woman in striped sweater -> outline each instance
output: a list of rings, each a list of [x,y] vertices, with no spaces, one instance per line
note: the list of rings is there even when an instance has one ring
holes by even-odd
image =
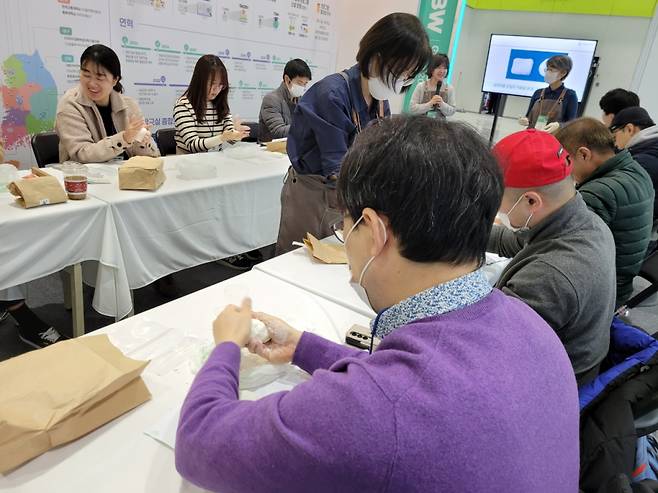
[[[249,135],[249,128],[233,121],[228,104],[229,85],[227,71],[221,59],[214,55],[208,54],[201,57],[197,62],[188,88],[174,106],[176,154],[185,154],[221,150],[223,143],[241,140]],[[255,250],[242,255],[238,255],[217,261],[217,263],[236,270],[249,270],[255,262],[262,260],[262,254]]]
[[[176,131],[175,137],[177,154],[183,154],[205,152],[212,150],[220,150],[224,142],[233,142],[241,140],[249,135],[249,127],[234,124],[228,105],[228,97],[229,87],[227,71],[221,59],[214,55],[206,54],[197,61],[188,89],[177,101],[173,111]]]

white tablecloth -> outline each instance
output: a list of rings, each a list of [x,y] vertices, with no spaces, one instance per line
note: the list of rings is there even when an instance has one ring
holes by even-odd
[[[375,314],[357,295],[349,284],[350,276],[348,265],[329,265],[312,258],[305,248],[300,248],[256,265],[255,269],[273,276],[355,311],[365,316],[373,318]],[[496,282],[509,260],[487,252],[487,265],[483,268],[492,286]]]
[[[91,165],[93,169],[106,175],[113,183],[89,185],[89,194],[110,204],[116,226],[130,289],[140,288],[168,274],[214,260],[245,252],[274,243],[278,233],[280,213],[280,195],[284,176],[290,164],[287,156],[264,151],[252,144],[216,153],[164,157],[167,179],[160,189],[154,192],[118,190],[116,165]],[[211,163],[217,170],[217,178],[198,180],[184,180],[179,177],[177,163],[182,159],[203,164]]]
[[[152,362],[145,371],[144,378],[153,396],[152,400],[112,422],[76,441],[48,452],[0,479],[0,490],[25,493],[59,492],[76,493],[101,493],[134,492],[173,493],[201,491],[180,478],[175,469],[173,451],[143,433],[180,403],[193,379],[189,359],[183,348],[190,348],[189,340],[212,340],[211,323],[223,306],[246,293],[252,296],[255,309],[283,317],[300,328],[311,330],[335,341],[342,340],[345,332],[353,323],[367,324],[367,319],[349,310],[265,274],[252,271],[117,323],[94,333],[108,333],[113,342],[129,354],[152,354]],[[149,339],[149,332],[170,330],[154,340]]]
[[[96,265],[85,265],[86,278],[97,287],[92,305],[99,312],[107,316],[126,315],[131,309],[130,295],[115,225],[109,207],[102,201],[90,196],[85,200],[26,209],[17,205],[13,196],[8,193],[0,193],[0,289],[10,288],[59,271],[65,267],[84,261],[98,261]],[[61,174],[55,170],[49,171],[61,180]]]

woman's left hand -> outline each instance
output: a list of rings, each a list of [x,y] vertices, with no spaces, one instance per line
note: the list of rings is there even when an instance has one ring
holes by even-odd
[[[213,327],[214,339],[217,345],[226,342],[233,342],[240,347],[246,346],[249,341],[251,333],[252,307],[250,298],[245,298],[240,307],[233,305],[227,306],[219,315],[213,323]]]

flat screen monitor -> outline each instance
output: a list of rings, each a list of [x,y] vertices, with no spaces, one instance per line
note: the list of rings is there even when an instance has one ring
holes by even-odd
[[[597,45],[597,40],[586,40],[544,37],[492,34],[491,36],[483,82],[482,91],[516,96],[531,97],[536,90],[547,86],[544,77],[547,59],[555,55],[567,55],[573,60],[573,67],[565,82],[565,86],[574,90],[578,97],[579,103],[583,98],[589,72]]]

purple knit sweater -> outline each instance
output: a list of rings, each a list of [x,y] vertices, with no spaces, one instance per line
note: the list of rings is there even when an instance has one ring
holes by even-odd
[[[219,345],[195,379],[181,412],[176,445],[176,466],[181,475],[200,486],[217,492],[428,492],[432,491],[475,492],[485,491],[567,493],[578,491],[579,456],[578,425],[579,416],[576,383],[568,357],[553,330],[538,315],[522,303],[495,290],[480,301],[464,309],[410,323],[389,334],[372,355],[332,343],[310,333],[303,333],[293,362],[314,376],[288,392],[280,392],[255,401],[238,401],[239,348],[231,342]]]

